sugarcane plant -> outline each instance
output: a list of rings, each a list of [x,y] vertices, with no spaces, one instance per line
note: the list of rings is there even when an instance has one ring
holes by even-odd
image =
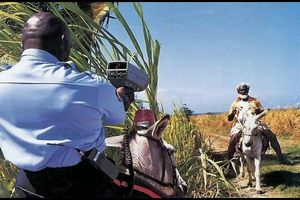
[[[183,178],[187,181],[188,185],[187,197],[194,198],[202,198],[235,197],[239,196],[239,192],[236,186],[226,179],[221,166],[222,162],[213,160],[210,156],[211,150],[212,152],[210,138],[204,137],[204,135],[199,128],[186,114],[185,110],[179,107],[174,104],[173,109],[174,114],[172,116],[169,124],[164,134],[164,139],[175,147],[176,151],[175,155],[178,169]]]
[[[133,5],[141,22],[145,45],[145,51],[142,50],[139,43],[130,27],[114,3],[108,2],[103,2],[91,3],[91,7],[84,6],[75,2],[48,2],[43,4],[43,8],[61,18],[64,22],[68,24],[73,42],[70,58],[81,71],[89,70],[100,76],[105,77],[106,73],[106,66],[109,61],[120,60],[126,61],[131,60],[137,66],[148,74],[150,79],[150,83],[145,92],[150,108],[154,113],[157,120],[159,110],[157,104],[158,60],[159,62],[160,45],[158,41],[152,39],[150,32],[144,19],[143,10],[141,4],[136,2]],[[32,3],[4,2],[0,4],[1,11],[0,22],[2,29],[0,32],[0,50],[1,64],[5,64],[5,62],[16,63],[21,54],[21,30],[26,20],[36,12],[41,10],[40,5]],[[106,19],[108,11],[112,13],[126,32],[134,48],[131,50],[104,27],[100,25]],[[137,106],[134,105],[128,115],[130,120]],[[79,7],[80,5],[85,9],[90,8],[92,12],[85,12]],[[143,52],[148,53],[145,56]]]

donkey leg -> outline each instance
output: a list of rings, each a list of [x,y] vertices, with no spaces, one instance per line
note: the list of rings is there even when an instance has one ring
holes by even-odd
[[[250,169],[251,173],[249,176],[250,176],[249,179],[250,177],[253,182],[255,179],[255,174],[254,176],[255,172],[255,167],[254,158],[250,158],[249,161],[250,165]]]
[[[248,182],[247,186],[251,187],[253,186],[252,181],[253,166],[253,164],[252,159],[247,156],[245,157],[247,164],[248,178]]]
[[[261,188],[260,177],[260,170],[261,156],[257,156],[259,157],[254,159],[255,168],[255,172],[256,186],[256,190],[258,194],[262,194],[263,193]]]
[[[244,163],[245,159],[243,154],[241,154],[240,159],[239,158],[240,162],[239,176],[238,177],[240,178],[245,177],[245,168],[244,170],[245,166]]]

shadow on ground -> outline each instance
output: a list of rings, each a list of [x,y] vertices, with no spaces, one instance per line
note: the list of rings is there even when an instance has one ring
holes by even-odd
[[[275,187],[279,185],[294,186],[300,186],[300,173],[294,173],[287,171],[273,171],[263,175],[262,183],[265,183],[266,185],[273,186]],[[227,151],[221,151],[219,152],[211,152],[211,158],[215,161],[226,161],[227,159]],[[265,164],[272,163],[274,162],[279,164],[277,155],[271,154],[264,154],[263,156],[262,154],[262,159],[263,165]],[[289,166],[300,164],[300,156],[291,154],[284,154],[288,159],[294,162],[294,163]],[[230,169],[229,173],[225,173],[225,177],[229,179],[236,178],[237,176],[231,166],[231,171]],[[235,161],[236,166],[238,166],[240,161],[236,160]],[[236,168],[237,172],[238,174],[238,168]]]
[[[274,161],[278,162],[278,158],[277,155],[271,154],[265,154],[263,155],[262,156],[262,162],[268,162],[272,161],[270,162]],[[289,159],[289,160],[293,162],[292,166],[293,165],[295,165],[300,164],[300,157],[299,155],[289,154],[284,154],[285,157]]]
[[[212,151],[210,157],[215,161],[219,161],[228,159],[227,158],[227,151],[222,151],[216,152],[218,151]]]
[[[266,186],[271,186],[276,187],[280,185],[283,185],[287,187],[291,187],[295,186],[296,187],[300,186],[300,173],[295,173],[287,171],[283,171],[282,170],[278,171],[274,171],[264,174],[261,180],[262,183],[268,185]]]

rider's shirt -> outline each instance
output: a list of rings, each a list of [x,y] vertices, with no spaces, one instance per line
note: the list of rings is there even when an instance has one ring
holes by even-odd
[[[103,124],[117,124],[122,123],[125,119],[125,113],[123,103],[116,95],[116,88],[104,79],[94,79],[87,73],[77,71],[59,62],[57,58],[45,51],[37,49],[27,49],[23,53],[19,62],[10,69],[0,73],[0,147],[6,159],[20,168],[35,171],[40,170],[46,167],[56,167],[71,166],[77,164],[81,159],[79,154],[75,148],[85,151],[89,150],[95,147],[101,152],[105,150],[105,136]]]
[[[241,115],[239,114],[244,112],[242,112],[238,111],[242,109],[244,110],[248,110],[252,113],[257,114],[261,113],[264,109],[260,102],[257,99],[250,96],[249,97],[247,101],[243,101],[243,99],[239,98],[236,99],[232,104],[229,111],[228,115],[232,114],[234,111],[235,109],[236,111],[235,117],[236,116],[233,121],[232,126],[231,134],[234,134],[243,128],[242,127],[238,122],[237,119],[242,122],[244,117]]]

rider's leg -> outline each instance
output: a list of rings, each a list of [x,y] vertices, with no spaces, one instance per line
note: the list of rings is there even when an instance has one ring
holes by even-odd
[[[238,133],[233,133],[235,134],[232,134],[230,139],[227,152],[227,156],[228,160],[231,160],[233,157],[236,150],[237,139]]]
[[[285,157],[283,156],[281,148],[276,136],[265,124],[264,126],[264,134],[266,135],[270,142],[271,146],[274,150],[276,153],[278,157],[279,162],[283,164],[290,164],[294,163],[290,161]]]
[[[238,142],[239,136],[238,138],[239,134],[240,130],[241,132],[241,126],[240,128],[239,124],[235,124],[232,128],[230,134],[230,139],[227,151],[227,156],[228,160],[231,160],[233,158],[234,154],[236,151],[236,146]]]
[[[238,133],[239,129],[238,131],[234,126],[231,131],[229,144],[228,147],[227,152],[227,156],[228,160],[231,160],[233,157],[236,150],[236,146],[238,141]],[[229,174],[232,168],[231,162],[230,164],[229,162],[224,172],[225,174]]]

